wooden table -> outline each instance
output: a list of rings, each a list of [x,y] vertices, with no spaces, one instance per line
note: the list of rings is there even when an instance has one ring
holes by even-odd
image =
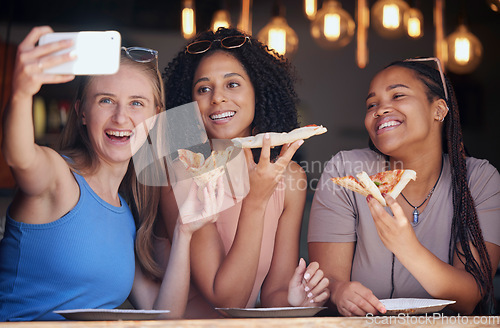
[[[236,319],[179,320],[132,321],[72,321],[50,322],[34,322],[0,323],[0,328],[68,328],[82,328],[86,327],[93,328],[113,327],[120,328],[213,328],[220,327],[224,328],[275,327],[298,328],[334,327],[343,328],[388,327],[400,328],[404,327],[413,328],[421,327],[452,328],[460,327],[469,328],[479,328],[500,327],[500,316],[454,316],[450,317],[436,316],[431,315],[425,316],[407,316],[395,317],[383,316],[354,318],[332,317],[290,318],[284,318]]]

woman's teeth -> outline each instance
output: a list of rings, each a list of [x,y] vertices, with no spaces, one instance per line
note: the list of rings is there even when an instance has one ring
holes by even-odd
[[[130,131],[107,131],[106,134],[110,136],[121,137],[127,137],[131,136],[132,132]]]
[[[233,111],[229,112],[226,112],[218,114],[210,115],[210,118],[213,120],[219,120],[224,119],[229,117],[233,117],[235,114],[235,112]]]
[[[389,121],[391,122],[386,122],[382,124],[378,127],[378,130],[388,127],[400,125],[402,123],[395,121]]]

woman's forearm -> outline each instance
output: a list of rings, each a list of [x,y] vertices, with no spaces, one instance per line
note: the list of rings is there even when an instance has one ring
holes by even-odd
[[[167,267],[160,288],[157,298],[153,306],[154,309],[166,309],[170,311],[168,318],[181,318],[185,311],[188,297],[190,281],[190,262],[189,257],[191,237],[191,233],[186,233],[181,231],[176,227],[174,234],[173,240]]]
[[[457,302],[449,308],[453,310],[465,314],[470,314],[481,299],[479,288],[475,280],[471,274],[462,269],[457,268],[442,261],[420,243],[419,246],[406,250],[396,251],[396,256],[398,259],[419,282],[428,293],[435,298],[454,300]]]
[[[10,167],[17,168],[22,168],[31,164],[35,157],[35,146],[32,110],[33,101],[31,97],[17,95],[13,95],[3,117],[3,129],[2,152],[7,163]]]
[[[235,237],[231,248],[222,263],[218,271],[214,280],[213,293],[214,302],[217,306],[232,307],[245,307],[253,289],[260,257],[261,248],[263,237],[265,206],[261,201],[246,198],[243,202],[237,229]]]

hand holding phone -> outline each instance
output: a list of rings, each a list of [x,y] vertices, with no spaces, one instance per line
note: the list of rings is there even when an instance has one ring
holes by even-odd
[[[72,39],[74,43],[72,47],[56,53],[56,55],[62,54],[68,52],[73,52],[76,56],[75,60],[57,66],[44,69],[44,73],[55,74],[88,75],[100,75],[113,74],[118,71],[120,62],[121,36],[119,32],[115,31],[83,31],[81,32],[48,33],[42,36],[39,41],[39,45],[42,45],[62,40]]]

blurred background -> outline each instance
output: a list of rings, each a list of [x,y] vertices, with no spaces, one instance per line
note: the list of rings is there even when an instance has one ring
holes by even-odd
[[[182,12],[191,7],[195,24],[192,34],[212,27],[215,16],[225,13],[230,25],[240,27],[269,44],[269,25],[273,20],[275,47],[281,51],[280,36],[276,31],[284,21],[288,26],[287,56],[296,67],[298,79],[297,89],[301,101],[299,108],[302,124],[322,124],[328,128],[327,134],[309,139],[302,147],[296,159],[308,172],[311,190],[313,189],[325,163],[339,150],[366,147],[368,138],[363,123],[365,109],[364,101],[370,80],[376,72],[394,60],[420,56],[445,56],[450,44],[456,42],[448,39],[465,26],[471,36],[470,65],[451,70],[453,63],[445,64],[447,74],[455,87],[461,113],[466,146],[473,157],[488,159],[495,167],[500,167],[500,107],[497,101],[497,92],[500,80],[500,0],[424,0],[420,1],[402,0],[284,0],[280,1],[262,0],[173,0],[155,1],[122,0],[26,1],[1,0],[0,23],[0,49],[2,105],[7,101],[9,90],[9,81],[17,44],[22,40],[33,26],[47,24],[57,32],[113,29],[121,32],[123,45],[151,47],[158,50],[160,67],[164,67],[185,44],[186,31],[182,29]],[[39,124],[38,142],[53,145],[62,126],[73,95],[73,84],[44,86],[35,102],[35,117]],[[410,12],[409,8],[415,10],[423,35],[414,39],[406,32],[403,11]],[[395,33],[383,28],[384,19],[391,23],[390,9],[399,4],[401,19],[391,22],[402,26]],[[13,183],[5,166],[1,166],[0,188],[11,188]],[[311,2],[313,11],[306,14],[306,2]],[[441,47],[437,46],[436,34],[441,39]],[[369,27],[364,27],[363,21],[369,21]]]
[[[171,0],[155,1],[124,0],[24,1],[2,0],[0,15],[0,35],[2,75],[1,91],[3,104],[8,97],[9,79],[17,45],[33,26],[45,24],[52,26],[56,32],[115,29],[122,33],[122,44],[158,49],[160,67],[164,67],[186,43],[182,27],[182,13],[185,8],[193,8],[195,28],[192,33],[211,28],[215,15],[224,10],[231,25],[241,27],[246,17],[245,30],[270,44],[268,24],[278,16],[282,18],[277,24],[288,24],[288,38],[295,32],[298,45],[288,39],[286,54],[296,67],[298,79],[297,89],[301,100],[299,107],[302,124],[322,124],[328,128],[327,134],[307,140],[296,158],[309,174],[311,189],[315,186],[325,164],[338,150],[365,147],[368,139],[363,123],[365,109],[364,101],[370,80],[376,72],[394,60],[420,56],[435,56],[438,50],[436,44],[436,7],[442,7],[442,52],[446,53],[447,37],[456,33],[462,23],[480,44],[479,52],[471,48],[471,67],[467,73],[453,72],[451,65],[445,65],[448,76],[454,84],[461,113],[466,146],[473,157],[488,159],[495,167],[500,167],[500,108],[496,94],[500,80],[500,17],[498,0],[426,0],[422,1],[384,0],[350,0],[334,1],[284,0],[280,1],[260,0]],[[73,95],[72,83],[43,87],[35,104],[44,110],[35,111],[42,129],[38,134],[40,143],[53,144],[62,125]],[[401,32],[383,32],[383,22],[382,14],[388,14],[394,3],[401,6],[400,13],[409,8],[416,9],[423,35],[412,39],[405,30],[404,15],[400,15]],[[10,188],[12,184],[3,165],[0,187]],[[305,8],[308,1],[316,8],[316,14],[310,12],[312,19],[308,18]],[[275,32],[276,49],[284,47]],[[358,36],[364,30],[366,42],[358,42]],[[363,2],[370,14],[361,16]],[[363,28],[363,20],[370,20],[370,27]],[[364,46],[367,50],[365,56],[357,54]],[[330,32],[325,26],[330,17]]]
[[[57,32],[68,32],[84,30],[118,30],[122,35],[122,45],[150,47],[159,50],[159,68],[165,67],[177,52],[182,51],[189,37],[200,31],[211,28],[215,17],[226,17],[230,25],[241,28],[267,43],[275,42],[274,47],[285,53],[295,66],[298,78],[297,90],[301,101],[299,105],[301,125],[312,124],[325,125],[328,129],[328,133],[307,140],[295,158],[305,168],[309,178],[308,204],[305,211],[304,229],[307,224],[309,208],[315,186],[327,161],[340,150],[366,147],[369,140],[364,128],[365,99],[370,80],[381,68],[395,60],[421,56],[438,56],[444,60],[446,73],[454,85],[460,109],[466,147],[472,156],[489,160],[495,167],[500,168],[500,107],[497,94],[500,83],[500,0],[339,0],[281,0],[165,0],[161,1],[117,0],[48,0],[42,1],[0,0],[0,103],[2,111],[8,98],[16,48],[34,25],[50,25]],[[74,91],[74,84],[69,83],[62,85],[44,85],[34,101],[37,143],[54,146],[70,106]],[[4,162],[0,158],[0,218],[5,213],[5,209],[13,194],[14,182]],[[301,255],[308,258],[303,228]],[[285,29],[287,38],[283,39]]]

